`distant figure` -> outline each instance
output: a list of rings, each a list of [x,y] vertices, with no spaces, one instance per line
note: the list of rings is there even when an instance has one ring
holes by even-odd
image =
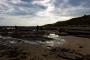
[[[17,26],[15,26],[15,30],[17,30]]]
[[[39,26],[37,25],[36,30],[38,33],[39,30]]]

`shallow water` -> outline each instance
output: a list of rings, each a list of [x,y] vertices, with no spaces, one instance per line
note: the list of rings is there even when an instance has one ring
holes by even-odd
[[[48,38],[52,38],[54,40],[50,40],[43,42],[40,41],[40,43],[46,45],[47,46],[56,47],[64,44],[65,40],[60,36],[55,34],[51,34],[47,35]]]
[[[36,40],[38,41],[32,41],[21,39],[9,37],[6,37],[0,36],[0,38],[8,40],[9,43],[11,44],[22,43],[20,42],[25,43],[27,43],[37,45],[44,45],[53,47],[54,45],[54,47],[57,46],[63,45],[65,41],[61,36],[54,34],[50,34],[46,36],[43,37],[51,38],[53,40],[48,40],[44,41],[40,40],[41,41]],[[42,39],[43,39],[43,38],[42,37]]]

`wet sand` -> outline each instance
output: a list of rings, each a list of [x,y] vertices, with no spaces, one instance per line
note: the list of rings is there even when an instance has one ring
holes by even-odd
[[[79,37],[71,36],[62,36],[65,40],[66,41],[62,47],[67,48],[73,49],[84,53],[85,54],[90,54],[90,39],[88,38]]]
[[[65,39],[65,43],[64,44],[59,46],[60,47],[54,47],[50,49],[46,48],[46,46],[36,45],[25,43],[21,43],[17,44],[16,48],[15,46],[14,49],[9,49],[11,48],[7,49],[9,48],[5,49],[0,49],[0,60],[85,60],[83,59],[90,60],[85,56],[89,54],[90,56],[90,39],[86,38],[71,36],[63,36],[61,37]]]

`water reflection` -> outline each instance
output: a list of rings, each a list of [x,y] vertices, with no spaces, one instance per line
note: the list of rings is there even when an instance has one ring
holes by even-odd
[[[0,36],[0,38],[4,40],[9,42],[11,44],[24,43],[26,43],[38,45],[38,44],[52,47],[56,47],[64,44],[65,40],[60,36],[59,35],[50,33],[49,35],[44,36],[42,37],[50,38],[50,40],[42,41],[44,38],[41,38],[41,40],[34,40],[36,41],[30,40],[32,41],[25,39],[27,40],[15,38],[10,37],[6,37]]]
[[[65,40],[60,36],[59,35],[50,33],[47,37],[50,38],[55,39],[51,41],[45,41],[45,45],[53,47],[56,47],[61,45],[64,44]]]

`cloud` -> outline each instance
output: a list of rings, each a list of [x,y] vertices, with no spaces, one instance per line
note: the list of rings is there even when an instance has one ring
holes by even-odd
[[[12,15],[33,15],[38,11],[40,11],[47,8],[41,5],[33,4],[31,3],[33,2],[24,2],[20,0],[3,0],[5,1],[0,1],[2,4],[0,4],[0,9],[3,15],[5,12],[5,14]],[[27,1],[28,1],[29,0],[27,0]]]
[[[0,25],[3,26],[1,25],[10,26],[10,25],[13,26],[11,25],[16,26],[14,25],[19,26],[17,25],[22,26],[31,26],[42,25],[46,24],[53,23],[57,22],[58,20],[62,20],[61,21],[66,19],[70,19],[72,17],[66,17],[62,16],[61,18],[58,16],[57,16],[52,19],[51,20],[51,16],[49,19],[47,15],[47,17],[43,16],[43,17],[38,16],[40,17],[30,17],[29,15],[27,16],[2,16],[2,18],[0,18]],[[55,21],[55,19],[56,19],[56,20]]]
[[[46,24],[50,23],[53,23],[57,21],[61,21],[70,19],[70,18],[78,16],[81,16],[85,14],[90,14],[90,3],[89,5],[90,0],[0,0],[0,25],[42,25],[48,23]]]
[[[76,1],[72,0],[56,0],[58,1],[55,0],[54,5],[55,3],[55,9],[54,14],[58,15],[59,16],[73,16],[73,17],[77,16],[81,16],[85,14],[90,14],[90,4],[87,2],[90,2],[90,0],[85,1],[87,0],[74,0]],[[59,2],[60,2],[60,3],[59,4]]]

